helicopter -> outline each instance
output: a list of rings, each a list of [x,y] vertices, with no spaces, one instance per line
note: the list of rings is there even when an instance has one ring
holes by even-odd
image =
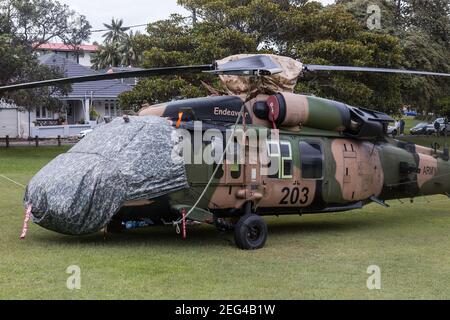
[[[207,72],[220,77],[224,91],[207,97],[181,100],[143,107],[136,116],[125,116],[97,128],[66,153],[59,156],[40,171],[29,183],[24,198],[24,205],[34,222],[47,229],[69,235],[83,235],[105,230],[115,232],[141,227],[160,225],[174,226],[185,238],[188,226],[207,223],[222,231],[233,231],[237,247],[244,250],[261,249],[266,245],[269,227],[262,217],[271,216],[334,213],[361,209],[372,202],[388,208],[387,200],[412,198],[437,194],[450,196],[450,172],[449,149],[429,148],[391,139],[387,135],[388,125],[395,120],[384,113],[318,97],[293,93],[298,79],[304,72],[365,72],[450,77],[450,74],[409,70],[342,66],[306,65],[292,58],[265,54],[232,56],[208,65],[159,68],[80,77],[57,79],[0,87],[0,94],[7,91],[109,79],[137,78]]]

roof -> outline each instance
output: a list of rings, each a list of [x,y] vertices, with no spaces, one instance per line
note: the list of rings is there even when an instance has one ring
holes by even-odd
[[[136,71],[140,71],[145,69],[133,67],[110,67],[110,68],[102,70],[100,70],[100,72],[105,73],[114,73],[119,72]]]
[[[121,93],[132,90],[132,86],[123,83],[119,80],[103,80],[99,81],[96,81],[72,84],[72,92],[70,92],[66,98],[71,99],[84,99],[85,97],[102,98],[117,98]],[[76,63],[70,59],[67,59],[59,55],[53,53],[40,56],[38,59],[43,64],[52,67],[57,67],[63,69],[66,77],[73,77],[93,75],[101,74],[101,73]]]
[[[46,44],[42,44],[37,47],[38,50],[61,51],[66,51],[70,52],[74,51],[73,47],[70,46],[62,43],[44,43]],[[81,45],[78,47],[84,51],[91,52],[96,52],[100,49],[98,45]]]

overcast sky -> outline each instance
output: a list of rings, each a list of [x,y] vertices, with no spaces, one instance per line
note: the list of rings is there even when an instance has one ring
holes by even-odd
[[[102,0],[57,0],[68,5],[79,13],[85,15],[91,24],[94,30],[104,29],[103,22],[110,22],[112,18],[123,18],[125,26],[144,24],[166,18],[172,13],[179,13],[187,16],[187,12],[182,7],[178,6],[176,0],[110,0],[106,1]],[[99,33],[93,33],[91,37],[91,42],[95,41],[102,42],[101,32]],[[327,4],[334,2],[333,0],[321,0],[322,3]],[[139,29],[145,31],[145,26]]]

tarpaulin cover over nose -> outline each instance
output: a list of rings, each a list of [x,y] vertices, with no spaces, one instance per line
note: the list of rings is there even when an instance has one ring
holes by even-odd
[[[126,201],[145,199],[151,199],[188,186],[184,160],[182,156],[179,136],[175,129],[164,119],[157,117],[130,117],[130,122],[126,123],[123,119],[116,119],[110,123],[100,126],[65,154],[60,155],[46,166],[32,179],[27,188],[24,200],[25,205],[32,204],[33,221],[43,227],[63,234],[76,235],[94,233],[106,226]]]

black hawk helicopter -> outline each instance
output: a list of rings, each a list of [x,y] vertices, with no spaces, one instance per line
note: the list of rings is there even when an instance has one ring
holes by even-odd
[[[260,249],[266,244],[268,229],[262,217],[267,215],[314,214],[355,210],[373,202],[386,206],[385,200],[450,193],[450,172],[449,151],[446,146],[443,151],[389,139],[387,135],[388,124],[395,121],[387,114],[317,97],[292,93],[298,77],[307,72],[343,72],[407,74],[421,76],[450,77],[447,73],[341,66],[307,65],[289,58],[273,55],[237,55],[207,65],[183,66],[48,80],[0,87],[0,94],[10,91],[110,79],[140,78],[208,72],[219,76],[225,92],[207,97],[174,101],[142,108],[138,117],[128,116],[100,126],[70,150],[48,164],[30,181],[23,200],[33,221],[43,227],[63,234],[78,235],[93,233],[105,228],[111,231],[150,225],[172,225],[185,235],[187,225],[194,223],[208,223],[221,230],[234,230],[236,245],[242,249]]]

